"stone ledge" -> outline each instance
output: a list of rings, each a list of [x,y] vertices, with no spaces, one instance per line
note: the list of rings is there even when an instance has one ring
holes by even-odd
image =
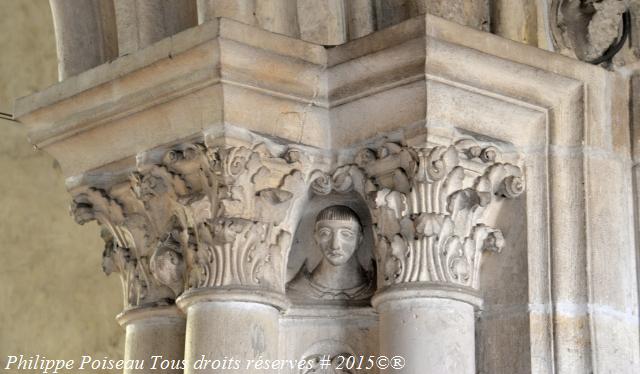
[[[268,136],[327,150],[342,149],[391,132],[420,127],[427,121],[432,126],[447,125],[455,111],[444,109],[457,100],[435,104],[441,96],[432,90],[442,87],[452,95],[461,87],[469,97],[467,110],[482,113],[477,122],[495,123],[496,112],[522,114],[518,122],[557,120],[573,115],[571,109],[553,110],[558,104],[568,108],[596,89],[610,85],[608,73],[602,69],[444,21],[432,16],[409,20],[385,30],[334,48],[327,48],[257,29],[231,20],[221,19],[190,29],[133,54],[88,71],[37,94],[17,100],[16,106],[18,119],[27,125],[33,143],[57,157],[67,178],[137,155],[141,151],[231,124]],[[524,100],[521,91],[531,89],[531,84],[537,85],[535,92],[549,92],[554,96],[538,101]],[[604,103],[593,109],[588,121],[602,126]],[[485,111],[489,97],[497,111]],[[427,110],[427,95],[437,101]],[[482,41],[470,48],[469,38]],[[466,62],[474,58],[473,68]],[[259,36],[247,40],[249,34]]]

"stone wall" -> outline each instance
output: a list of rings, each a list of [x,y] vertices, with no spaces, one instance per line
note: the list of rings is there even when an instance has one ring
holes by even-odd
[[[8,355],[39,355],[51,358],[78,359],[84,354],[99,357],[119,358],[122,354],[123,332],[114,319],[121,306],[119,281],[117,277],[105,277],[100,270],[102,243],[97,225],[78,227],[68,213],[69,200],[59,168],[53,158],[41,151],[35,151],[28,142],[26,131],[22,124],[0,119],[0,169],[3,175],[0,182],[0,249],[3,259],[0,264],[0,366],[4,369]],[[0,58],[0,112],[12,112],[14,99],[55,84],[57,77],[56,48],[48,0],[1,0],[0,13],[6,15],[0,23],[0,47],[3,52]]]

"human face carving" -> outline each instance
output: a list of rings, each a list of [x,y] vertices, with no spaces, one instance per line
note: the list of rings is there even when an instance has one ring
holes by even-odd
[[[181,282],[183,273],[183,269],[182,256],[172,249],[173,248],[161,245],[150,259],[150,264],[154,277],[163,284],[171,287],[173,285]]]
[[[361,240],[360,225],[356,222],[350,221],[328,220],[324,220],[316,223],[315,233],[314,238],[321,249],[324,256],[332,266],[338,266],[346,264],[353,255]]]

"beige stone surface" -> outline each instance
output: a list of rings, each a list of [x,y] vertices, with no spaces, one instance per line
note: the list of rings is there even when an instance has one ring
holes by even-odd
[[[118,321],[126,330],[125,346],[129,349],[125,350],[125,362],[136,362],[123,370],[124,374],[139,374],[152,373],[173,374],[182,373],[182,360],[184,352],[185,334],[185,317],[175,306],[175,305],[155,308],[143,308],[122,313],[118,317]]]
[[[536,7],[536,2],[528,0],[496,0],[492,3],[491,10],[491,32],[509,39],[536,46],[541,46],[538,44],[537,25],[537,18],[538,10]]]
[[[258,27],[227,19],[212,20],[18,101],[17,117],[30,128],[32,142],[58,159],[74,199],[74,213],[79,223],[97,220],[113,235],[105,260],[126,279],[128,308],[173,300],[187,313],[186,358],[191,362],[201,353],[276,356],[278,310],[287,309],[282,293],[289,241],[308,203],[308,191],[333,199],[332,193],[358,192],[370,205],[377,237],[378,287],[388,287],[372,301],[380,314],[380,353],[407,353],[412,374],[428,367],[445,372],[493,373],[573,373],[604,372],[635,373],[639,364],[637,256],[634,245],[627,81],[613,72],[429,15],[389,26],[413,14],[424,1],[393,0],[380,9],[386,29],[332,48],[271,33],[282,19],[256,20]],[[432,263],[444,273],[430,271],[421,249],[448,237],[432,214],[452,214],[457,237],[467,237],[461,205],[421,206],[440,173],[457,177],[448,187],[460,199],[482,186],[473,196],[497,196],[474,231],[476,243],[457,254],[448,247]],[[516,21],[500,33],[522,43],[532,29],[517,29],[525,21]],[[131,256],[113,266],[115,254],[133,254],[142,271],[131,266]],[[173,250],[172,268],[152,265]],[[280,343],[280,354],[298,343],[287,336]],[[404,174],[412,169],[429,173],[420,178]],[[394,298],[404,297],[398,310],[389,307]],[[128,355],[141,346],[127,340]],[[472,189],[469,176],[484,175]],[[441,298],[460,306],[441,308]],[[430,199],[450,203],[451,194]],[[485,173],[483,163],[492,163],[490,175]],[[150,214],[135,220],[141,208]],[[258,15],[271,8],[255,6]],[[447,278],[451,287],[436,287]],[[474,260],[463,259],[475,248]],[[398,201],[411,202],[401,210]],[[449,149],[441,155],[437,144]],[[517,200],[498,201],[500,195]]]
[[[429,373],[438,374],[447,374],[451,373],[470,374],[475,373],[474,314],[474,309],[472,305],[460,301],[441,298],[422,298],[418,299],[392,299],[376,307],[380,316],[380,354],[389,357],[401,356],[407,359],[404,371],[411,373],[419,373],[425,368],[429,368]],[[380,372],[390,374],[397,371],[391,368]]]
[[[195,26],[197,22],[197,12],[195,0],[114,0],[116,25],[118,37],[118,51],[120,56],[132,53],[160,40],[173,35],[185,29]]]
[[[279,314],[278,309],[268,305],[258,303],[225,301],[211,302],[204,301],[187,308],[187,324],[185,342],[185,373],[190,374],[196,373],[211,374],[225,371],[212,368],[212,364],[202,361],[198,362],[203,356],[207,359],[235,358],[243,368],[237,372],[255,374],[276,374],[278,370],[270,370],[255,366],[255,362],[260,359],[267,360],[275,360],[278,356],[278,335],[279,327],[278,322]],[[230,366],[234,368],[239,366]]]
[[[113,2],[108,0],[90,0],[79,2],[71,0],[51,0],[51,11],[53,15],[57,49],[59,77],[62,80],[114,59],[118,56],[118,49],[116,25],[114,16],[115,11]]]
[[[105,356],[119,358],[122,354],[123,331],[113,318],[121,306],[120,286],[117,277],[106,278],[100,270],[102,244],[96,224],[79,228],[68,214],[69,198],[64,186],[64,181],[54,160],[43,152],[33,150],[27,139],[26,131],[21,124],[0,119],[0,169],[3,175],[0,182],[0,249],[3,259],[0,264],[0,364],[4,370],[6,355],[39,355],[51,358],[80,359],[83,354],[101,358]],[[0,61],[0,112],[11,112],[15,97],[43,89],[57,80],[55,43],[48,0],[1,0],[0,13],[12,15],[0,21],[0,47],[3,51]]]

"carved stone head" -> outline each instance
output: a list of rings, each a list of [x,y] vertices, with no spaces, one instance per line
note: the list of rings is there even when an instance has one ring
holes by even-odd
[[[353,255],[362,241],[362,226],[358,217],[354,211],[345,206],[335,205],[323,209],[318,215],[316,219],[315,226],[314,237],[324,256],[328,262],[334,266],[340,266],[346,264]]]
[[[153,276],[162,284],[170,288],[177,296],[182,292],[183,286],[184,262],[183,264],[182,256],[170,246],[161,244],[155,251],[150,260],[150,265]]]
[[[314,229],[314,238],[323,256],[322,260],[313,270],[309,269],[305,263],[295,276],[287,285],[288,296],[295,302],[304,304],[308,303],[315,304],[320,302],[335,305],[359,304],[366,305],[375,288],[372,275],[364,269],[354,254],[363,241],[363,227],[357,214],[347,206],[335,205],[323,209],[316,217]]]

